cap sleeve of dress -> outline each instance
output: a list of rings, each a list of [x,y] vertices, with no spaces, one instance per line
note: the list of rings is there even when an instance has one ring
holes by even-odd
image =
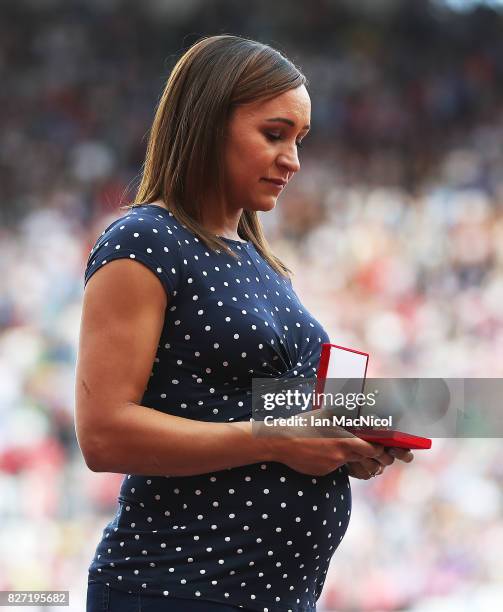
[[[138,262],[151,270],[160,280],[168,296],[175,296],[178,292],[181,280],[181,267],[180,244],[177,238],[175,226],[167,214],[156,214],[144,211],[133,211],[129,214],[115,221],[101,234],[91,251],[87,263],[84,276],[84,286],[94,273],[109,262],[120,259],[127,259]]]

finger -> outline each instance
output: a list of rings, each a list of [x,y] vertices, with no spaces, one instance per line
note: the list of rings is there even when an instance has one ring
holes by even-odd
[[[388,466],[393,464],[395,460],[395,457],[394,457],[387,452],[385,452],[380,456],[374,459],[377,461],[382,465],[384,466]]]
[[[355,462],[348,465],[348,469],[349,475],[355,478],[366,480],[368,480],[372,477],[370,472],[360,463]]]
[[[370,458],[376,458],[383,454],[384,450],[384,446],[379,444],[370,443],[363,440],[359,440],[362,442],[361,451],[359,447],[358,451],[364,456]]]
[[[360,467],[366,474],[370,474],[369,478],[370,477],[379,470],[382,466],[377,460],[369,458],[363,458],[356,462],[351,464],[352,465]]]
[[[397,447],[393,447],[387,452],[392,456],[404,462],[408,463],[412,461],[414,457],[410,449],[405,449]]]
[[[347,461],[353,463],[360,463],[366,461],[370,460],[369,459],[359,453],[353,452],[354,453],[349,453],[347,457]]]
[[[386,465],[379,462],[378,461],[376,469],[374,470],[373,471],[374,476],[376,476],[381,475],[384,471],[386,467]]]
[[[358,453],[362,457],[375,457],[381,454],[384,450],[384,446],[380,444],[372,443],[366,441],[354,435],[348,435],[347,431],[345,437],[345,443],[353,453]]]
[[[384,471],[386,466],[372,459],[373,460],[370,460],[373,464],[372,468],[368,470],[370,477],[375,477],[381,475]]]

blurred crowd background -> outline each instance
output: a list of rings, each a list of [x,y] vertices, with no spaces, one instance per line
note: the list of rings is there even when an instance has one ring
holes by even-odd
[[[503,368],[503,9],[497,1],[352,0],[256,0],[245,4],[228,0],[18,0],[2,2],[0,33],[0,589],[70,589],[72,611],[84,611],[87,569],[104,525],[114,516],[121,475],[89,472],[80,454],[74,431],[74,378],[85,263],[95,239],[134,196],[156,103],[172,66],[183,50],[203,35],[230,33],[258,39],[284,51],[307,74],[313,106],[312,129],[301,152],[302,170],[263,221],[274,251],[293,269],[296,292],[328,331],[333,342],[370,352],[370,376],[502,377]],[[392,465],[382,477],[368,482],[353,480],[354,508],[348,533],[334,556],[318,612],[496,610],[503,599],[503,452],[498,438],[435,441],[431,451],[418,451],[411,466]]]

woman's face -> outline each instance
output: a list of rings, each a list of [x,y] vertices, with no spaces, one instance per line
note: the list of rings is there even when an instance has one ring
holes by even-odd
[[[234,209],[244,209],[258,211],[268,211],[275,207],[276,201],[283,188],[269,179],[275,179],[286,184],[300,168],[298,149],[300,143],[309,130],[311,103],[306,89],[303,85],[266,101],[260,101],[237,107],[229,120],[228,135],[225,152],[226,188],[226,203]]]

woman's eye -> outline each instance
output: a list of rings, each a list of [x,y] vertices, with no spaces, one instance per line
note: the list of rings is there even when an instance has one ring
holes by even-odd
[[[266,136],[269,140],[273,141],[277,141],[281,139],[281,135],[269,133],[267,133]],[[299,149],[300,148],[303,146],[302,141],[296,141],[296,145]]]

